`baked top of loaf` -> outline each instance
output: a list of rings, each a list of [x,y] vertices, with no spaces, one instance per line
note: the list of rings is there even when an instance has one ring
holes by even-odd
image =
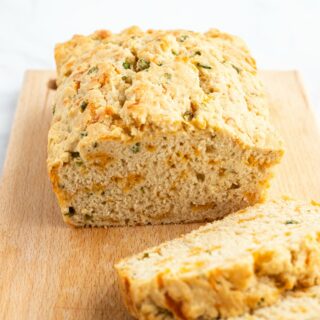
[[[181,130],[222,130],[235,137],[244,145],[252,145],[263,148],[278,148],[280,142],[268,120],[268,107],[264,92],[256,74],[256,64],[243,41],[236,37],[216,30],[200,33],[184,30],[162,31],[149,30],[145,32],[135,26],[116,34],[106,31],[99,31],[89,36],[76,35],[69,41],[56,46],[55,53],[58,86],[54,115],[49,137],[49,153],[48,164],[51,166],[67,157],[66,151],[73,151],[79,143],[81,132],[86,131],[87,135],[80,142],[89,144],[98,140],[113,140],[130,141],[159,132],[175,132]]]
[[[231,320],[299,320],[318,320],[320,317],[320,286],[315,286],[303,290],[291,291],[286,294],[280,301],[273,305],[256,310],[253,314],[249,315],[249,314],[242,316],[228,319]]]
[[[116,266],[122,285],[127,305],[132,314],[137,315],[164,309],[175,315],[183,313],[185,319],[195,319],[199,317],[223,317],[239,315],[276,302],[284,291],[314,285],[318,281],[320,273],[320,205],[315,202],[309,204],[288,200],[279,200],[253,206],[230,215],[223,219],[206,225],[180,238],[165,243],[119,262]]]

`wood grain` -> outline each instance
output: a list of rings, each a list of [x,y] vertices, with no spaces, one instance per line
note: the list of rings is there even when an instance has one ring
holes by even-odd
[[[148,227],[98,229],[74,229],[65,225],[62,221],[59,210],[46,173],[46,155],[47,133],[51,119],[51,106],[54,90],[47,87],[49,80],[54,78],[54,73],[49,71],[27,71],[12,131],[0,189],[0,262],[1,266],[0,279],[0,319],[129,319],[121,303],[113,268],[114,262],[120,258],[167,240],[193,229],[198,225],[179,225]],[[291,72],[263,72],[261,76],[269,93],[273,121],[285,140],[287,152],[272,184],[270,196],[285,194],[300,198],[320,198],[320,140],[314,117],[297,73]]]

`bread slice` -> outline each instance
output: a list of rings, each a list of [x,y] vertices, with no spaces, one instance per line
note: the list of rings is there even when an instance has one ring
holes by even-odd
[[[279,200],[253,206],[234,213],[223,219],[202,227],[180,238],[165,243],[119,262],[116,266],[120,281],[120,286],[127,308],[132,315],[140,319],[216,319],[241,315],[259,308],[273,304],[280,300],[287,291],[316,285],[320,278],[320,207],[318,203],[309,204],[288,200]]]
[[[57,67],[57,90],[52,123],[48,139],[48,171],[64,217],[65,221],[76,226],[103,226],[171,223],[213,220],[239,209],[262,200],[272,175],[272,167],[281,160],[283,152],[282,144],[269,121],[267,100],[257,75],[255,63],[244,43],[236,37],[214,30],[202,33],[181,30],[171,31],[143,31],[134,27],[117,34],[101,31],[88,36],[76,36],[66,43],[57,45],[55,52]]]
[[[229,320],[320,320],[320,286],[315,286],[302,290],[292,291],[294,292],[289,291],[282,299],[275,304],[271,306],[262,308],[257,310],[252,314],[247,314],[242,316],[229,318]]]

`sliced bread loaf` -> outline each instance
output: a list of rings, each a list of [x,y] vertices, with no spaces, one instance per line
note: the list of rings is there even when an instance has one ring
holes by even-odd
[[[89,36],[76,36],[66,43],[57,45],[55,52],[58,85],[52,123],[48,138],[48,170],[65,222],[77,226],[103,226],[170,223],[213,220],[257,202],[263,199],[275,165],[282,159],[283,150],[282,143],[269,121],[269,106],[257,74],[255,62],[244,43],[238,38],[216,30],[200,33],[183,30],[168,31],[150,30],[145,32],[135,27],[116,34],[106,31],[97,32]]]
[[[289,200],[280,200],[257,205],[230,215],[224,219],[204,226],[182,237],[145,251],[137,255],[123,260],[116,265],[125,302],[130,313],[140,319],[217,319],[240,315],[275,303],[282,298],[286,291],[315,285],[320,275],[320,207],[315,203],[307,204]]]
[[[243,316],[229,318],[229,320],[320,320],[320,286],[315,286],[304,290],[290,291],[279,301],[275,304],[271,306],[262,308],[257,310],[252,314],[247,314]]]

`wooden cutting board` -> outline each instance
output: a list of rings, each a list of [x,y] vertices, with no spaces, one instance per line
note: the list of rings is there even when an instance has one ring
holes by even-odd
[[[53,81],[55,74],[50,71],[28,71],[25,76],[23,87],[19,101],[11,136],[0,189],[0,319],[129,319],[122,305],[112,264],[118,259],[177,236],[195,228],[196,224],[148,227],[96,229],[74,229],[64,224],[47,176],[46,167],[46,156],[47,134],[51,118],[51,104],[54,93]],[[303,89],[297,71],[280,72],[274,71],[261,74],[271,101],[272,119],[284,138],[287,151],[271,187],[270,196],[289,195],[300,198],[315,199],[320,198],[320,137],[312,111]]]

